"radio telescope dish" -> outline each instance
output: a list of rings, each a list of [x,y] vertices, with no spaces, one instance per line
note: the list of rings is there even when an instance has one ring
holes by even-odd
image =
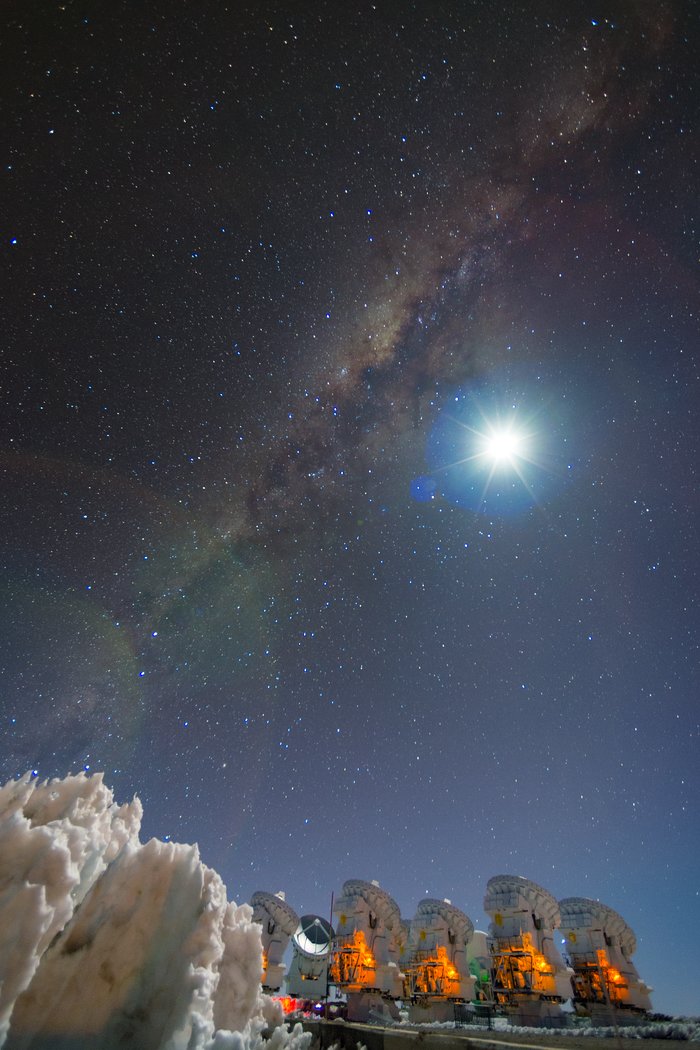
[[[293,937],[293,946],[305,956],[316,958],[323,957],[329,953],[334,935],[333,929],[327,919],[314,915],[305,915],[300,919],[299,924]]]
[[[537,917],[543,919],[547,928],[553,930],[559,927],[561,921],[559,904],[551,893],[531,880],[521,876],[505,875],[493,876],[488,882],[483,908],[490,916],[497,912],[512,909],[519,910],[524,902]]]
[[[299,922],[298,915],[286,902],[282,894],[274,894],[264,891],[257,891],[253,895],[250,902],[253,909],[253,921],[261,925],[261,941],[263,953],[263,962],[262,985],[267,992],[278,992],[284,978],[285,968],[283,962],[284,953]]]
[[[299,922],[299,917],[290,905],[282,898],[274,894],[264,891],[256,891],[251,898],[250,903],[253,908],[253,921],[263,924],[263,930],[272,935],[277,927],[287,937],[292,936]]]
[[[577,928],[591,927],[595,922],[599,922],[606,935],[617,938],[624,956],[628,959],[633,955],[636,949],[636,938],[634,932],[619,913],[601,902],[585,898],[564,898],[559,903],[563,924],[568,927]]]
[[[425,898],[418,905],[415,923],[420,926],[421,921],[428,921],[435,917],[442,919],[456,938],[457,942],[462,945],[466,945],[472,937],[474,929],[471,919],[462,911],[447,901],[435,899]]]
[[[362,899],[367,905],[382,921],[388,930],[400,932],[401,917],[399,907],[390,895],[376,883],[358,879],[352,879],[345,882],[342,889],[343,897],[337,903],[337,908],[350,906],[351,900]]]

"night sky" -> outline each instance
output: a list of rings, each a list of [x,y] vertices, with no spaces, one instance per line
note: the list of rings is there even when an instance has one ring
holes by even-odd
[[[700,925],[698,510],[698,4],[593,2],[215,3],[204,0],[3,0],[0,30],[2,121],[2,575],[0,771],[3,781],[33,768],[41,777],[101,769],[121,802],[138,793],[145,805],[144,835],[199,842],[203,859],[222,874],[234,899],[283,888],[295,911],[328,913],[331,893],[352,877],[380,880],[410,919],[421,896],[449,897],[483,929],[486,880],[501,871],[529,876],[558,896],[596,896],[623,914],[640,938],[635,962],[660,1012],[698,1012],[696,935]]]

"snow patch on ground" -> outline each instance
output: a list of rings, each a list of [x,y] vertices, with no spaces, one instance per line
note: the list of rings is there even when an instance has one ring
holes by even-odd
[[[395,1027],[415,1028],[433,1030],[458,1029],[466,1034],[496,1030],[502,1033],[545,1038],[549,1037],[594,1038],[620,1038],[633,1040],[660,1039],[700,1042],[700,1018],[680,1018],[665,1022],[661,1021],[638,1025],[620,1026],[617,1030],[613,1026],[603,1027],[580,1026],[557,1028],[518,1026],[510,1025],[502,1019],[497,1018],[491,1029],[486,1025],[470,1023],[465,1027],[452,1022],[413,1024],[407,1021],[399,1022]]]
[[[621,1026],[616,1029],[612,1026],[602,1027],[578,1027],[554,1029],[510,1026],[507,1030],[515,1034],[565,1036],[580,1038],[614,1038],[618,1036],[628,1040],[661,1039],[700,1041],[700,1019],[679,1019],[667,1022],[654,1022],[647,1024]]]

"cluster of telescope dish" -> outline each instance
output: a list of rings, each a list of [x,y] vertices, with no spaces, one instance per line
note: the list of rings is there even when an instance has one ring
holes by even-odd
[[[631,958],[636,948],[635,934],[617,912],[595,900],[571,897],[558,902],[548,891],[527,878],[503,874],[489,880],[483,905],[491,921],[487,934],[476,930],[468,916],[448,900],[423,899],[410,922],[402,919],[398,905],[378,883],[355,879],[346,881],[334,902],[332,922],[311,914],[300,918],[281,895],[259,891],[252,897],[253,917],[262,927],[264,988],[279,994],[285,981],[287,995],[301,1000],[323,1000],[331,988],[346,1001],[348,1020],[399,1019],[399,1004],[408,1010],[411,1021],[448,1021],[466,1011],[504,1013],[514,1024],[549,1025],[563,1024],[565,1003],[570,1000],[576,1012],[591,1017],[594,1024],[629,1023],[644,1018],[651,1007],[648,988],[640,979]],[[288,971],[283,959],[291,939],[293,951]],[[566,962],[556,944],[555,930],[566,948]]]

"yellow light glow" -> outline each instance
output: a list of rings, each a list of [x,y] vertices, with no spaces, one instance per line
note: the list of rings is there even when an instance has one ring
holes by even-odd
[[[329,973],[331,980],[340,985],[348,987],[372,987],[374,983],[376,964],[374,957],[366,942],[363,930],[357,930],[341,946],[337,947],[333,955]]]
[[[418,952],[414,958],[405,968],[411,995],[428,996],[435,998],[454,998],[460,995],[461,987],[461,980],[459,972],[449,957],[445,946],[437,946],[433,953]]]
[[[499,950],[494,957],[494,966],[496,973],[496,982],[504,991],[515,992],[525,991],[549,995],[556,994],[555,977],[551,962],[538,950],[529,933],[523,933],[521,937],[517,938],[510,942],[504,941],[499,942]]]

